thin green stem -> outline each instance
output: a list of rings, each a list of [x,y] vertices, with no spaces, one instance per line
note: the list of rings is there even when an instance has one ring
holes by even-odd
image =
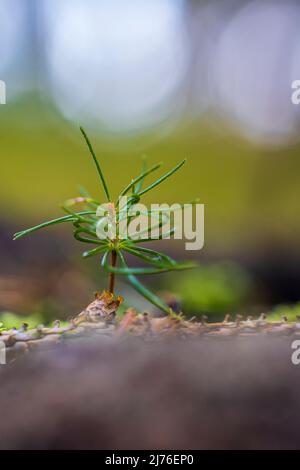
[[[177,165],[176,166],[153,183],[147,187],[143,190],[138,193],[139,196],[141,196],[152,189],[160,184],[175,173],[177,171],[186,163],[186,159],[185,159]]]
[[[102,171],[98,161],[95,153],[88,137],[86,133],[82,127],[80,127],[80,130],[86,142],[93,159],[95,164],[101,181],[108,201],[109,203],[111,200],[106,182]]]
[[[157,164],[147,170],[143,172],[137,177],[132,180],[122,191],[119,196],[119,198],[116,204],[117,207],[119,205],[119,201],[121,197],[125,196],[126,193],[134,186],[139,182],[141,181],[148,175],[154,171],[161,167],[162,163],[158,163],[160,164]]]

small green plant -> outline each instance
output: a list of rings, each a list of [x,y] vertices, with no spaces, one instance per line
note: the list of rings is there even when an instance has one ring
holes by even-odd
[[[151,235],[155,229],[160,230],[167,224],[170,228],[171,210],[162,211],[148,210],[143,213],[130,211],[140,200],[142,196],[159,185],[176,172],[185,164],[185,159],[181,162],[147,186],[143,187],[145,178],[160,168],[161,162],[147,169],[147,159],[143,158],[141,173],[130,182],[121,192],[116,202],[112,201],[101,167],[89,139],[84,130],[80,128],[96,167],[107,201],[105,205],[107,211],[99,216],[98,208],[105,206],[90,196],[84,189],[80,189],[80,196],[66,201],[61,208],[68,214],[14,234],[14,240],[21,238],[43,228],[63,223],[71,223],[74,228],[74,236],[76,240],[85,243],[95,245],[95,247],[83,253],[84,258],[101,255],[101,265],[108,273],[109,278],[108,289],[110,293],[114,294],[115,279],[116,273],[125,276],[134,288],[150,302],[165,312],[170,313],[170,309],[153,293],[137,279],[136,275],[152,274],[185,269],[195,267],[195,263],[179,263],[167,255],[140,245],[140,243],[170,237],[175,231],[174,227],[154,238]],[[145,231],[142,238],[136,239],[129,237],[123,238],[120,234],[120,226],[123,225],[126,217],[126,228],[130,225],[135,218],[141,214],[151,219],[150,227]],[[99,238],[99,233],[97,229],[101,223],[108,226],[108,218],[113,214],[115,220],[116,230],[114,237]],[[151,265],[151,267],[129,267],[124,254],[132,255]],[[83,210],[75,212],[71,209],[78,204],[83,204]],[[124,204],[119,202],[126,200]],[[189,203],[194,204],[196,200]],[[119,260],[120,265],[116,266]],[[152,220],[156,220],[155,225]],[[139,231],[139,236],[143,233]]]

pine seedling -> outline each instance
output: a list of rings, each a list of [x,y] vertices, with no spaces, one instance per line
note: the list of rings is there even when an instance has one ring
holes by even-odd
[[[110,293],[114,294],[116,274],[125,276],[131,285],[145,298],[160,309],[167,313],[172,313],[167,305],[156,295],[140,282],[136,276],[181,270],[195,267],[195,263],[179,263],[167,255],[139,244],[166,238],[174,235],[175,227],[164,232],[164,227],[170,228],[171,210],[147,210],[142,213],[134,210],[135,205],[139,203],[142,196],[156,187],[172,176],[185,164],[186,160],[182,161],[173,168],[145,187],[145,179],[160,168],[162,164],[160,163],[148,168],[146,158],[143,158],[141,173],[130,182],[121,192],[115,202],[112,199],[100,165],[89,139],[84,129],[80,128],[95,165],[107,203],[102,203],[95,199],[84,189],[80,189],[80,196],[68,200],[63,204],[62,208],[66,215],[40,224],[14,234],[14,241],[41,229],[55,225],[69,223],[73,226],[73,236],[77,241],[95,246],[82,254],[84,258],[95,256],[101,256],[101,267],[108,272],[108,289]],[[149,228],[139,232],[139,237],[129,236],[128,232],[133,221],[142,215],[150,220]],[[127,255],[131,255],[151,266],[145,267],[130,267],[127,262]],[[153,231],[160,230],[159,236],[153,237]],[[75,210],[74,206],[82,205],[82,210]],[[188,203],[193,205],[197,200]],[[126,237],[124,237],[124,227],[126,231]],[[112,228],[115,230],[112,237]]]

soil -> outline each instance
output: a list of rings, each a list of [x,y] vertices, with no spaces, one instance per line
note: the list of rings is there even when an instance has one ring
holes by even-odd
[[[153,341],[143,341],[140,336],[123,336],[121,341],[104,336],[94,335],[88,339],[56,343],[49,352],[40,351],[22,356],[18,361],[0,368],[0,400],[1,406],[0,449],[241,449],[299,449],[300,421],[300,380],[299,367],[292,364],[291,336],[235,336],[220,338],[204,337],[199,340],[184,340],[162,336]]]

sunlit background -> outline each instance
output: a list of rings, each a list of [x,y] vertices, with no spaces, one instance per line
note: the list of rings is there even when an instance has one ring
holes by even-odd
[[[166,298],[178,297],[187,313],[209,313],[214,318],[229,311],[250,314],[272,309],[280,310],[280,304],[291,304],[291,315],[300,310],[296,303],[300,300],[300,206],[300,107],[291,103],[291,82],[300,78],[300,5],[298,1],[255,0],[251,1],[151,0],[0,0],[0,79],[6,81],[7,105],[0,105],[0,128],[1,162],[0,180],[1,222],[0,311],[26,315],[34,313],[43,321],[53,318],[73,316],[88,303],[94,291],[106,286],[96,258],[80,260],[82,248],[76,245],[68,228],[53,228],[17,242],[12,241],[12,232],[61,213],[59,204],[67,198],[78,195],[78,184],[85,186],[99,198],[101,194],[94,168],[78,129],[82,124],[90,134],[114,195],[131,178],[140,172],[140,155],[147,154],[151,163],[162,160],[168,168],[187,156],[188,163],[181,173],[160,187],[149,202],[186,202],[197,196],[205,206],[205,248],[199,252],[184,252],[184,243],[162,242],[165,250],[181,259],[195,257],[201,265],[195,272],[166,275],[146,280]],[[120,280],[119,289],[129,303],[140,309],[150,309],[148,305]]]

